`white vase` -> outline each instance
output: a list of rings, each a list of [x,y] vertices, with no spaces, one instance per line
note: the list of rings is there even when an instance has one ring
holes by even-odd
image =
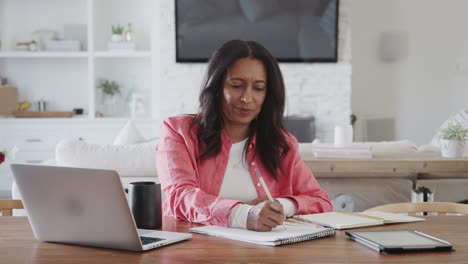
[[[104,111],[104,115],[110,117],[117,116],[118,114],[118,99],[119,99],[117,95],[106,95],[103,97]]]
[[[29,51],[38,51],[38,45],[35,43],[30,43],[29,46]]]
[[[112,42],[121,42],[123,40],[123,36],[120,34],[112,34],[111,39]]]
[[[441,152],[442,156],[442,157],[449,158],[462,158],[465,146],[465,141],[452,140],[440,139]]]

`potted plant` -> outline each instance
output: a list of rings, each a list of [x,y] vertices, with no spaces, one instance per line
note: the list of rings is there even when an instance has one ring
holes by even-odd
[[[458,122],[453,121],[448,123],[448,127],[441,129],[440,134],[440,143],[442,156],[448,158],[462,158],[465,147],[465,143],[468,138],[468,130]]]
[[[29,51],[38,51],[38,45],[36,41],[34,40],[32,40],[29,44],[28,49],[29,47]]]
[[[114,81],[105,80],[101,80],[98,85],[97,88],[101,90],[103,97],[103,103],[105,108],[104,111],[105,115],[112,116],[116,114],[117,107],[118,95],[121,93],[119,85]]]
[[[114,42],[118,42],[122,41],[123,37],[123,35],[124,27],[120,25],[115,25],[117,26],[112,25],[112,35],[111,40]]]
[[[113,96],[119,94],[120,94],[120,88],[118,84],[114,81],[105,80],[101,80],[98,85],[97,88],[102,90],[103,94]]]

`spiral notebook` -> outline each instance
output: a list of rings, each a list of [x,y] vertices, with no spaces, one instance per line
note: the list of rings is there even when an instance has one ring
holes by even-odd
[[[267,232],[260,232],[236,228],[232,228],[216,226],[206,226],[193,228],[189,228],[190,232],[230,239],[252,243],[271,246],[277,246],[301,242],[335,235],[335,230],[331,228],[326,228],[315,226],[295,226],[286,224],[286,230],[281,226],[275,228],[271,231]]]

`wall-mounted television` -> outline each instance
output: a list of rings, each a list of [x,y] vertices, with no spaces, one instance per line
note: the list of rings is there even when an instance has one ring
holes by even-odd
[[[339,1],[335,0],[175,0],[176,20],[176,62],[206,62],[215,50],[228,40],[234,39],[251,40],[257,41],[267,48],[279,62],[337,62],[338,11]]]

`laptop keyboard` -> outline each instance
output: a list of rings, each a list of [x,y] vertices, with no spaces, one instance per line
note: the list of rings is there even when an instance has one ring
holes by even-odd
[[[152,237],[148,237],[140,236],[140,239],[142,243],[142,245],[144,245],[160,241],[164,240],[166,239]]]

